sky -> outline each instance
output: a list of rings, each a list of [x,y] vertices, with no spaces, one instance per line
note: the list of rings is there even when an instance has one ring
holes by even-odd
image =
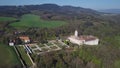
[[[53,4],[57,4],[62,6],[65,5],[77,6],[78,7],[89,8],[98,10],[105,9],[120,9],[120,0],[0,0],[0,5],[34,5],[38,4],[36,5],[43,4],[49,4],[47,3]]]

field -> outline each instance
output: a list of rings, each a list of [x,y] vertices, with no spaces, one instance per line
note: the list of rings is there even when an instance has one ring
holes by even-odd
[[[0,67],[5,67],[6,66],[10,67],[14,65],[19,64],[20,65],[19,59],[18,59],[16,54],[13,49],[13,47],[9,47],[8,45],[0,44]]]
[[[25,50],[23,46],[17,46],[18,49],[23,59],[28,66],[32,66],[32,64]]]
[[[22,28],[31,27],[35,27],[44,28],[44,27],[48,28],[52,28],[61,26],[67,23],[63,21],[49,21],[43,20],[40,18],[41,17],[36,15],[30,14],[26,14],[22,16],[20,20],[20,22],[16,22],[9,24],[12,26],[17,28],[21,28],[22,26]]]
[[[9,17],[0,17],[0,22],[11,21],[17,20],[15,18]]]

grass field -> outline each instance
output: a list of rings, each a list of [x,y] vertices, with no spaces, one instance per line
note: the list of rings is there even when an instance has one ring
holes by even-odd
[[[29,58],[26,52],[25,51],[24,47],[22,46],[17,46],[18,49],[23,59],[26,63],[28,66],[32,66],[32,63]]]
[[[116,60],[114,64],[115,68],[120,68],[120,60]]]
[[[5,66],[9,66],[9,67],[13,65],[19,64],[20,66],[20,62],[19,59],[17,57],[16,53],[14,51],[13,47],[9,47],[8,45],[0,44],[0,68]]]
[[[11,17],[0,17],[0,22],[11,21],[17,20],[15,18]]]
[[[44,27],[48,28],[52,28],[64,25],[65,24],[67,23],[63,21],[49,21],[43,20],[39,17],[41,16],[34,15],[32,14],[26,14],[22,16],[20,20],[20,22],[16,22],[9,24],[12,26],[17,28],[21,28],[22,26],[22,28],[29,27],[37,27],[44,28]]]

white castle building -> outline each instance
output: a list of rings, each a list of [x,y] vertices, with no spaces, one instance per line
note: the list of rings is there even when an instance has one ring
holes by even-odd
[[[91,35],[82,35],[78,36],[78,32],[79,31],[75,30],[75,34],[67,38],[71,41],[69,42],[80,45],[86,44],[84,45],[98,45],[99,41],[100,40],[96,37]]]

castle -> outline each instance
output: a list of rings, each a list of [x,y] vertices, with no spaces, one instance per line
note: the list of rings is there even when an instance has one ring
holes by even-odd
[[[86,44],[84,45],[98,45],[99,41],[100,40],[96,37],[91,35],[82,35],[78,36],[78,32],[79,31],[75,30],[75,34],[70,36],[69,38],[68,36],[68,40],[72,43],[80,45]]]

